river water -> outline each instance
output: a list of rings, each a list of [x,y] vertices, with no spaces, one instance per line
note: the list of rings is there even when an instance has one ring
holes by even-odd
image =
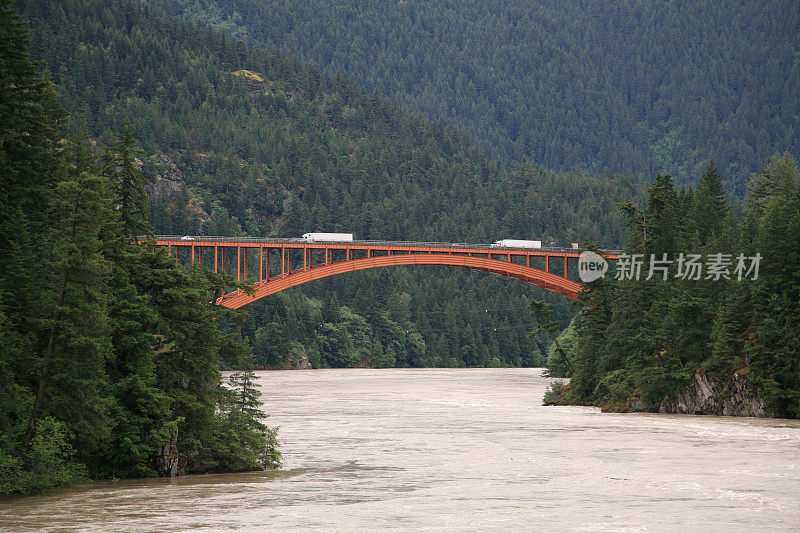
[[[139,531],[320,529],[341,531],[390,529],[644,531],[718,531],[787,530],[800,528],[800,425],[798,421],[646,414],[607,414],[586,407],[543,407],[540,402],[549,379],[541,378],[541,369],[476,369],[372,370],[351,369],[268,372],[258,374],[271,425],[279,425],[286,466],[279,471],[96,483],[49,495],[0,502],[0,529],[17,531],[34,530]]]

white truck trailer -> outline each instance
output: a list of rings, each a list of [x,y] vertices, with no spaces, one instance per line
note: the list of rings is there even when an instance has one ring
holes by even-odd
[[[542,248],[542,241],[538,240],[529,240],[507,239],[503,239],[505,240],[500,240],[491,245],[491,247],[496,248]]]
[[[301,237],[308,242],[353,242],[355,236],[351,233],[305,233]]]

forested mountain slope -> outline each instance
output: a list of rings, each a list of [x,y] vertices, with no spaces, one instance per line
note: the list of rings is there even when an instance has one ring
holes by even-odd
[[[167,12],[210,23],[320,64],[327,72],[344,71],[369,88],[376,87],[436,119],[466,130],[495,154],[517,159],[526,158],[552,168],[613,169],[649,179],[659,171],[672,174],[681,183],[698,178],[710,157],[716,161],[729,189],[743,197],[746,180],[774,151],[797,151],[800,143],[800,7],[797,2],[755,2],[728,0],[711,2],[637,1],[614,2],[539,0],[384,1],[380,0],[145,0]]]
[[[632,179],[609,174],[599,177],[580,172],[563,173],[489,159],[469,141],[379,95],[368,93],[342,75],[326,78],[316,67],[244,43],[199,25],[157,16],[138,3],[103,0],[26,1],[16,4],[32,23],[33,53],[48,66],[69,110],[85,123],[91,135],[104,145],[128,122],[145,150],[141,157],[144,173],[151,178],[151,217],[157,233],[292,236],[311,230],[353,231],[358,238],[489,242],[506,237],[540,237],[545,240],[599,241],[610,247],[621,242],[624,223],[613,204],[640,195]],[[284,354],[307,352],[314,365],[347,366],[356,364],[443,365],[535,364],[541,362],[538,341],[528,338],[527,303],[535,288],[512,280],[433,267],[383,270],[350,274],[322,280],[251,306],[252,321],[244,327],[262,364],[279,364]],[[568,315],[566,302],[555,296],[563,319]]]

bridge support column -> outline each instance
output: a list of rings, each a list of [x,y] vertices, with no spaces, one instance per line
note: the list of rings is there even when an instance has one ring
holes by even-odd
[[[264,249],[263,246],[259,248],[259,282],[263,282],[263,253]]]
[[[241,247],[237,245],[237,281],[241,281]]]
[[[549,255],[546,255],[545,258],[545,267],[544,271],[547,272],[549,272]]]
[[[190,258],[191,264],[194,264],[195,260],[195,246],[193,245],[191,245],[191,260]]]
[[[326,247],[324,250],[325,257],[324,260],[324,264],[327,265],[329,264],[329,249]]]
[[[303,248],[303,268],[306,269],[308,268],[308,262],[307,258],[308,254],[308,250],[307,248]]]
[[[245,247],[243,259],[243,267],[244,279],[246,282],[249,278],[248,261],[248,254],[249,248]]]
[[[526,266],[530,268],[531,266],[531,257],[530,255],[526,255]]]
[[[218,247],[216,244],[214,247],[214,272],[217,273],[218,271]]]
[[[568,279],[568,258],[565,254],[564,259],[564,266],[563,268],[564,272],[563,277],[567,279]]]
[[[226,268],[226,252],[227,248],[226,247],[222,247],[221,252],[221,270],[224,275]]]
[[[198,248],[198,260],[200,267],[203,267],[203,247],[201,246],[199,247]]]

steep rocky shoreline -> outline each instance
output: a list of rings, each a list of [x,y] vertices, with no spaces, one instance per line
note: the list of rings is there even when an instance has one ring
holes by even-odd
[[[675,397],[664,399],[659,408],[660,413],[702,414],[732,416],[772,417],[776,414],[768,409],[763,399],[753,385],[749,372],[738,372],[724,380],[710,376],[698,370],[690,384],[678,391]]]
[[[544,405],[599,405],[603,412],[657,412],[667,414],[684,414],[773,418],[778,416],[774,410],[768,407],[760,391],[753,381],[751,372],[746,367],[726,377],[709,375],[699,370],[695,373],[691,382],[681,388],[674,394],[663,398],[660,403],[647,402],[638,395],[615,403],[594,404],[577,401],[572,397],[569,382],[555,381],[544,397]]]

